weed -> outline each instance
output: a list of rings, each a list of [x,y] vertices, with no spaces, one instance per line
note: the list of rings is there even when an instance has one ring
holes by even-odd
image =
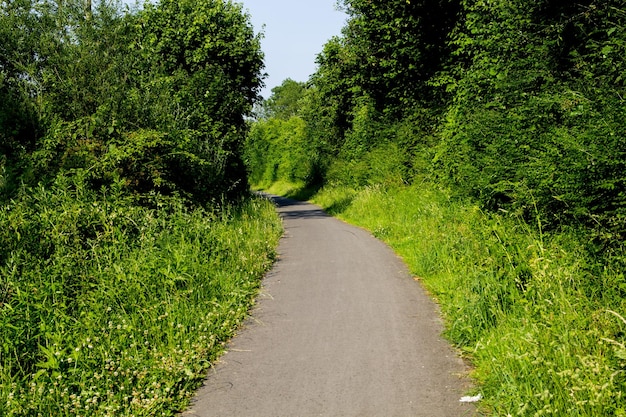
[[[271,264],[281,228],[273,207],[266,200],[254,199],[216,211],[186,208],[181,199],[159,197],[155,208],[138,207],[125,195],[97,195],[66,178],[58,181],[53,189],[39,188],[0,209],[0,271],[2,294],[0,309],[0,416],[56,415],[135,416],[171,415],[183,407],[203,378],[210,363],[222,352],[225,342],[244,318],[257,290],[261,277]]]

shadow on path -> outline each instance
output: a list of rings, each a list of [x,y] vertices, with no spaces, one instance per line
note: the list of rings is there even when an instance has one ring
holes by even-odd
[[[262,193],[261,195],[269,199],[274,202],[280,215],[284,219],[317,219],[330,217],[324,210],[317,206],[304,202],[283,197]]]

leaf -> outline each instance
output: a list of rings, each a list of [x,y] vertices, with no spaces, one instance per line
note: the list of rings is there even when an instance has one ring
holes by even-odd
[[[615,351],[615,355],[619,358],[623,360],[626,360],[626,349],[624,348],[616,348]]]
[[[52,369],[55,370],[59,368],[59,363],[58,359],[53,350],[45,347],[39,344],[40,351],[45,354],[45,361],[37,362],[36,366],[43,369],[36,374],[38,375],[44,372],[48,369]]]

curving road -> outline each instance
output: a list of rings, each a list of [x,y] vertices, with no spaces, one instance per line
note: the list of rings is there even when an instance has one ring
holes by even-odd
[[[285,232],[279,248],[279,260],[266,278],[251,318],[230,344],[229,350],[209,373],[185,417],[308,416],[385,416],[457,417],[474,415],[474,407],[458,402],[469,386],[466,367],[440,335],[442,327],[436,306],[412,278],[404,265],[388,247],[363,230],[346,224],[326,215],[320,208],[307,203],[272,196],[283,219]]]

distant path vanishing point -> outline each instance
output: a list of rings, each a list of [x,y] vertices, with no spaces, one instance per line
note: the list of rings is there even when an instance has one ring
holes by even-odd
[[[284,221],[285,233],[279,247],[279,260],[263,282],[263,288],[250,318],[229,345],[229,350],[210,371],[207,379],[188,410],[183,413],[184,417],[348,416],[371,417],[450,417],[471,416],[475,412],[473,405],[458,402],[469,386],[466,366],[440,334],[442,326],[437,307],[411,277],[402,261],[385,245],[365,231],[328,216],[316,205],[272,196]]]

